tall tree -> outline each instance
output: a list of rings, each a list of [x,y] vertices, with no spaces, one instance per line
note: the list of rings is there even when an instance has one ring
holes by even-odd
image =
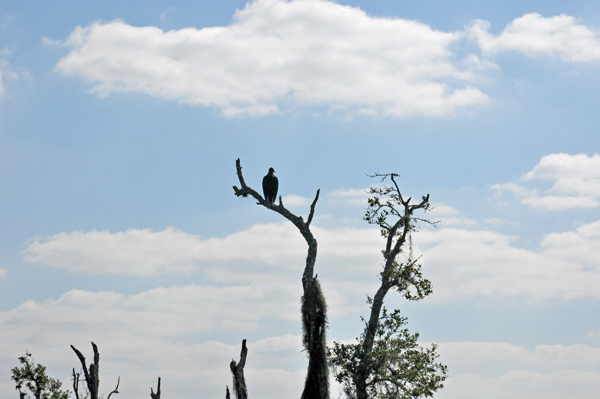
[[[241,164],[238,158],[236,164],[237,175],[242,188],[233,187],[236,196],[246,197],[251,196],[257,200],[258,204],[280,214],[294,224],[304,238],[308,245],[308,250],[305,267],[302,278],[303,291],[302,302],[303,344],[308,354],[309,361],[305,385],[302,395],[302,399],[329,399],[327,351],[325,331],[327,322],[326,305],[317,277],[314,273],[314,267],[317,255],[317,242],[310,229],[316,204],[318,200],[320,190],[318,190],[310,208],[309,216],[306,221],[300,216],[296,216],[284,207],[281,196],[278,204],[266,200],[257,192],[246,184],[243,177]]]
[[[59,380],[48,377],[46,373],[46,367],[40,364],[35,364],[31,354],[27,352],[18,359],[22,366],[11,369],[12,374],[11,378],[16,384],[16,388],[19,392],[20,399],[30,398],[26,390],[36,399],[68,399],[69,395],[69,391],[64,391],[60,390],[62,384]]]
[[[377,225],[385,242],[385,247],[382,252],[384,260],[384,267],[380,275],[381,283],[374,297],[367,297],[371,312],[368,320],[363,319],[365,328],[355,344],[343,344],[336,342],[330,350],[330,362],[335,371],[335,378],[342,385],[345,395],[349,398],[364,399],[371,398],[386,399],[431,397],[437,389],[442,388],[447,370],[447,366],[435,362],[437,356],[435,343],[429,348],[421,347],[417,342],[418,334],[411,334],[405,327],[407,318],[401,317],[399,309],[389,313],[383,304],[386,295],[390,289],[394,289],[408,300],[419,300],[433,292],[430,281],[423,278],[420,266],[412,256],[411,233],[415,229],[418,222],[433,223],[425,219],[413,216],[416,210],[428,211],[430,207],[428,194],[418,203],[410,205],[412,198],[404,199],[396,181],[397,174],[393,174],[374,175],[382,178],[382,182],[389,178],[390,185],[383,184],[383,188],[371,187],[369,191],[368,207],[364,217],[368,223]],[[404,262],[398,262],[399,255],[404,252],[408,240],[410,250]]]

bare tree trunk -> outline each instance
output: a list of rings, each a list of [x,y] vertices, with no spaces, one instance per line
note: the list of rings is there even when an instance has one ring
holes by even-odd
[[[233,375],[233,388],[235,395],[237,399],[247,399],[247,389],[246,385],[243,371],[246,361],[247,354],[248,350],[246,344],[246,338],[242,342],[242,346],[239,363],[236,364],[235,360],[232,360],[230,364],[230,368]],[[227,387],[227,395],[229,395],[229,391]]]
[[[311,278],[307,281],[303,277],[304,294],[302,298],[303,335],[304,345],[309,354],[309,362],[305,385],[301,398],[304,399],[324,399],[328,398],[328,375],[327,354],[325,330],[326,330],[326,305],[317,278]]]
[[[92,342],[92,344],[94,355],[94,362],[89,365],[89,372],[86,365],[86,359],[79,350],[77,350],[72,344],[71,347],[74,351],[81,362],[87,386],[90,393],[90,399],[98,399],[99,377],[99,355],[98,350],[96,344]]]
[[[161,377],[158,377],[158,382],[156,395],[151,387],[151,398],[154,399],[160,399],[161,391],[161,387],[160,389],[161,383]]]
[[[99,381],[99,354],[98,349],[95,343],[91,342],[94,354],[94,361],[89,365],[89,372],[86,365],[86,360],[82,353],[72,345],[70,346],[74,351],[81,362],[85,379],[90,395],[90,399],[98,399]],[[75,369],[73,369],[74,385],[75,397],[79,399],[78,389],[79,379],[79,373],[75,373]],[[120,382],[120,376],[115,388],[108,395],[107,399],[109,399],[113,393],[119,393],[118,390]]]
[[[281,196],[279,198],[279,204],[272,204],[263,199],[261,195],[246,184],[243,178],[240,160],[237,158],[236,165],[237,173],[241,188],[233,187],[236,196],[246,197],[250,195],[257,200],[259,204],[280,214],[293,223],[298,229],[308,244],[308,252],[302,280],[304,294],[302,300],[303,343],[309,357],[309,361],[304,390],[302,394],[302,399],[329,399],[328,368],[327,363],[325,333],[327,321],[326,310],[326,304],[317,279],[314,275],[314,267],[317,255],[317,242],[310,230],[310,224],[314,215],[315,206],[318,200],[320,190],[318,190],[311,206],[308,218],[305,223],[301,216],[296,216],[284,207]]]

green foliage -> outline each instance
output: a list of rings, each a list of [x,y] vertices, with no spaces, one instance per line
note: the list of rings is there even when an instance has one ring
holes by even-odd
[[[406,318],[400,316],[400,310],[394,310],[390,315],[384,307],[380,318],[372,351],[366,354],[363,349],[364,334],[353,344],[342,344],[335,341],[333,347],[329,349],[330,362],[335,371],[335,378],[342,386],[346,398],[357,398],[356,389],[357,382],[364,380],[369,398],[386,399],[401,399],[431,397],[436,390],[443,387],[443,382],[446,378],[447,366],[435,362],[439,356],[436,352],[437,345],[433,344],[428,348],[420,346],[417,342],[419,333],[412,334],[405,328]]]
[[[62,384],[59,380],[48,377],[46,373],[46,367],[40,364],[35,364],[30,353],[24,355],[18,358],[22,366],[11,369],[12,373],[11,379],[16,382],[16,389],[19,391],[21,399],[30,398],[29,394],[23,390],[28,389],[35,399],[68,399],[69,395],[69,391],[64,391],[60,390]]]
[[[423,347],[417,343],[419,333],[411,334],[406,327],[406,318],[400,316],[400,310],[394,310],[389,314],[382,302],[389,289],[393,288],[407,300],[420,300],[432,293],[432,283],[423,277],[418,259],[414,259],[412,251],[412,233],[421,221],[435,226],[436,222],[413,216],[415,210],[430,210],[429,195],[423,197],[420,203],[410,204],[412,198],[404,199],[395,180],[398,174],[373,175],[391,180],[392,185],[370,188],[367,209],[363,220],[380,227],[381,236],[385,239],[385,249],[381,250],[386,263],[380,275],[381,285],[374,298],[366,297],[371,309],[371,316],[368,321],[363,319],[365,325],[363,333],[353,344],[335,343],[328,351],[330,364],[333,369],[337,382],[341,384],[345,397],[351,399],[401,399],[431,397],[435,391],[443,386],[448,367],[435,361],[439,356],[436,352],[437,346]],[[405,262],[400,262],[396,259],[403,253]],[[405,249],[407,242],[409,250],[407,255]]]

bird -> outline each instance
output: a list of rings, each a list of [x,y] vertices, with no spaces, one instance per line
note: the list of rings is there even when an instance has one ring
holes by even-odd
[[[268,173],[268,174],[264,176],[262,183],[264,196],[266,201],[270,204],[274,204],[277,196],[278,186],[278,178],[274,174],[275,171],[273,167],[270,167]]]

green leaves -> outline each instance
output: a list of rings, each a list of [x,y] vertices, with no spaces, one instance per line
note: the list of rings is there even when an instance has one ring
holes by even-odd
[[[382,183],[388,176],[393,185],[370,188],[364,220],[380,227],[381,236],[385,239],[385,247],[382,251],[385,263],[381,276],[381,286],[373,298],[367,296],[367,302],[370,306],[371,314],[368,320],[361,318],[366,325],[363,332],[353,345],[335,342],[328,352],[336,380],[341,384],[346,397],[352,399],[390,399],[431,397],[436,390],[443,386],[448,367],[435,361],[438,357],[435,344],[427,348],[418,344],[418,333],[411,334],[406,327],[407,319],[401,316],[398,309],[389,313],[382,302],[389,289],[393,288],[407,300],[419,300],[432,293],[432,283],[423,277],[418,259],[413,258],[411,232],[415,231],[417,222],[436,223],[413,216],[414,211],[421,209],[426,212],[430,208],[429,194],[418,204],[410,205],[411,198],[404,200],[395,179],[397,174],[377,174],[371,177],[382,177]],[[404,261],[397,260],[400,254],[406,255]],[[406,240],[409,247],[407,256],[405,248]]]
[[[434,343],[429,347],[423,347],[418,344],[418,333],[410,334],[406,326],[408,320],[400,315],[400,310],[394,310],[390,315],[384,306],[381,313],[380,321],[377,328],[377,336],[372,351],[365,353],[362,345],[364,336],[357,338],[355,344],[342,344],[336,341],[329,350],[330,364],[335,371],[335,380],[343,386],[347,397],[356,397],[356,386],[358,381],[364,380],[366,390],[369,398],[386,399],[402,399],[426,397],[431,397],[436,390],[443,387],[443,383],[446,377],[447,366],[435,362],[439,356],[436,352],[437,347]]]
[[[69,391],[60,391],[62,384],[59,380],[48,377],[46,373],[46,367],[40,364],[36,365],[30,353],[24,355],[18,358],[22,366],[11,369],[12,374],[11,378],[16,384],[16,388],[20,393],[22,398],[27,398],[31,397],[23,389],[28,389],[35,399],[68,399],[69,395]]]

